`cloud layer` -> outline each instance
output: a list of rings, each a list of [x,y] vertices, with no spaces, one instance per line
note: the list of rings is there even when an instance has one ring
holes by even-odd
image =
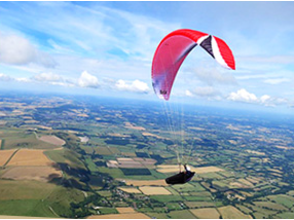
[[[147,93],[151,90],[150,89],[146,83],[138,80],[135,80],[131,82],[127,82],[123,80],[118,80],[115,84],[115,88],[119,90],[124,91],[140,93]]]
[[[26,39],[22,37],[15,35],[8,35],[2,34],[0,31],[0,40],[1,44],[0,49],[0,62],[2,63],[16,65],[23,65],[31,63],[35,63],[47,67],[54,67],[56,64],[55,60],[48,54],[39,50]]]
[[[6,82],[10,81],[14,81],[26,83],[41,83],[61,86],[64,87],[75,87],[84,88],[99,89],[103,90],[104,89],[108,90],[110,89],[114,91],[120,91],[134,93],[143,93],[148,94],[151,90],[148,85],[144,82],[139,80],[127,81],[120,79],[121,80],[106,79],[98,80],[98,78],[91,74],[86,71],[83,71],[78,78],[71,78],[51,73],[45,73],[37,74],[30,78],[14,78],[4,74],[0,72],[0,81],[4,81]]]
[[[77,83],[80,87],[91,88],[98,88],[99,86],[99,81],[97,77],[88,73],[89,72],[86,71],[82,72],[82,73],[80,77],[79,76],[78,83]]]
[[[0,2],[0,80],[6,84],[16,81],[26,89],[28,83],[33,83],[78,88],[85,91],[91,91],[95,89],[120,92],[148,94],[152,92],[150,76],[152,59],[157,46],[163,37],[175,29],[186,28],[196,29],[219,37],[224,40],[231,48],[235,57],[237,71],[228,71],[223,69],[200,47],[196,47],[187,57],[181,68],[173,89],[173,95],[185,96],[196,99],[217,100],[236,102],[241,102],[266,106],[284,104],[294,96],[293,86],[294,80],[294,42],[291,37],[294,33],[292,15],[294,11],[294,4],[284,2],[150,2]],[[212,13],[207,18],[207,9]],[[232,15],[231,10],[237,12]],[[276,16],[269,17],[269,13]],[[206,18],[204,23],[202,17]]]
[[[227,98],[227,100],[233,101],[236,102],[240,102],[253,104],[257,104],[266,106],[270,107],[274,107],[278,105],[289,105],[290,103],[288,99],[282,98],[272,97],[266,94],[259,97],[254,94],[249,92],[245,89],[241,89],[236,92],[231,92]]]

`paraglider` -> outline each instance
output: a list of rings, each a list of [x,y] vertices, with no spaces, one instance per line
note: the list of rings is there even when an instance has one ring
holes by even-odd
[[[179,173],[175,175],[170,177],[165,180],[167,184],[172,184],[170,185],[179,184],[183,184],[190,181],[192,179],[195,174],[195,172],[191,172],[190,168],[185,164],[184,165],[185,171]]]
[[[152,82],[153,88],[158,97],[169,101],[171,91],[175,78],[180,67],[185,59],[192,49],[199,45],[204,49],[220,64],[224,67],[230,69],[235,69],[235,63],[233,55],[230,49],[226,43],[221,39],[217,37],[201,32],[193,30],[187,29],[181,29],[170,33],[165,37],[163,39],[158,46],[154,55],[152,65]]]
[[[199,31],[187,29],[181,29],[172,32],[162,39],[157,48],[154,55],[152,65],[152,83],[155,94],[161,99],[168,101],[170,97],[172,88],[179,69],[187,56],[198,44],[213,58],[222,66],[228,69],[235,70],[235,61],[231,50],[223,40],[219,38]],[[167,184],[183,184],[191,180],[196,172],[191,172],[185,163],[185,171],[177,174],[166,179]],[[181,162],[178,155],[178,161],[181,166]]]

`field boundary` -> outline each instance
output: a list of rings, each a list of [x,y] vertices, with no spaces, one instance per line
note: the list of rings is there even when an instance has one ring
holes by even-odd
[[[15,150],[10,157],[3,166],[3,169],[5,169],[7,164],[8,164],[13,157],[21,148],[20,148],[16,150]]]
[[[1,141],[0,150],[4,150],[5,139],[1,139]]]

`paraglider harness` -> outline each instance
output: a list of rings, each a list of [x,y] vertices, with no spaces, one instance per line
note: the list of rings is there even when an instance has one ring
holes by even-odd
[[[165,179],[166,183],[169,184],[173,185],[176,184],[184,184],[188,182],[192,179],[195,174],[195,172],[191,172],[189,168],[185,163],[184,165],[185,171],[181,172],[182,171],[180,169],[180,173],[179,173],[175,175]]]

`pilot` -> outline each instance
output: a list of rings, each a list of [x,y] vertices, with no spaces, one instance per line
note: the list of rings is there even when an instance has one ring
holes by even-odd
[[[188,165],[186,164],[184,164],[185,171],[179,173],[171,177],[165,179],[166,183],[169,184],[173,185],[176,184],[184,184],[188,182],[192,179],[195,174],[195,172],[191,172],[191,171]]]
[[[160,94],[164,94],[163,95],[167,94],[167,91],[163,90],[160,90]]]

